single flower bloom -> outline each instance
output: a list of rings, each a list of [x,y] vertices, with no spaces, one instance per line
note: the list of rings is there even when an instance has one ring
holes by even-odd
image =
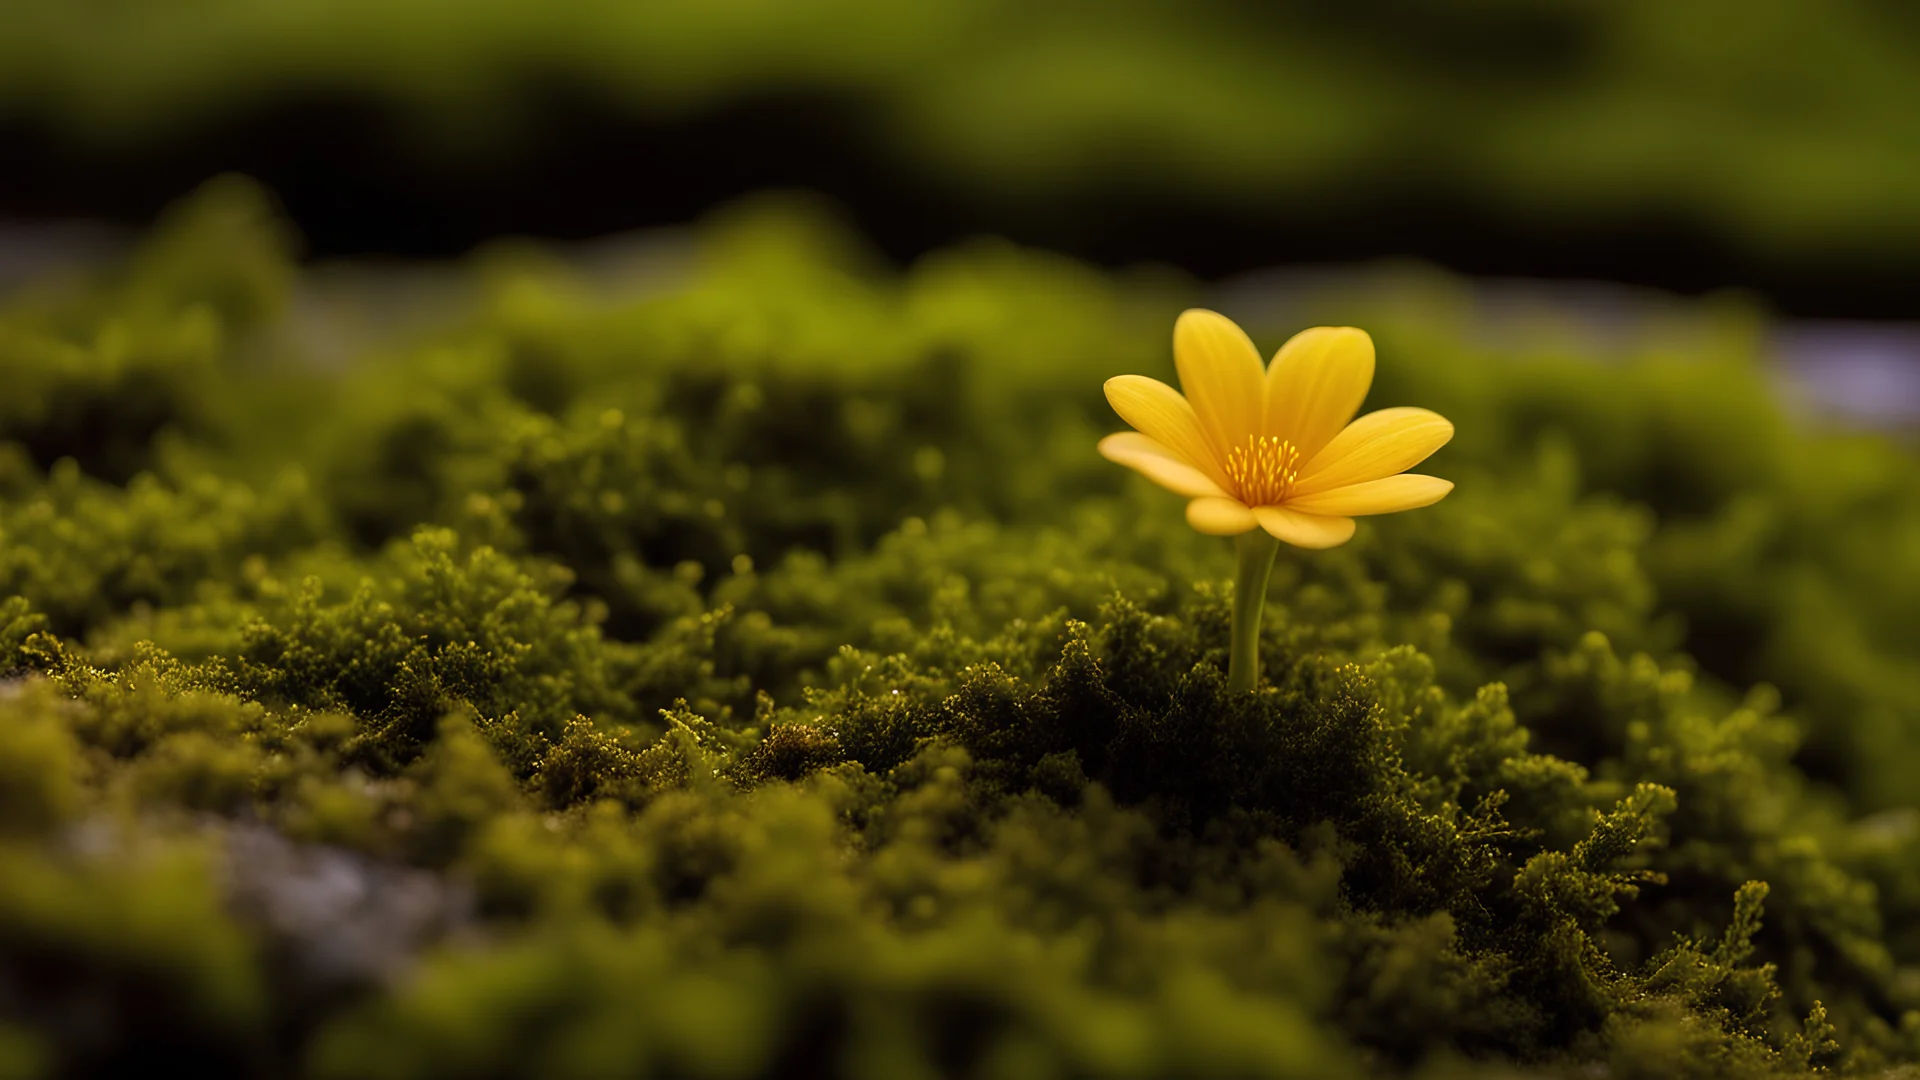
[[[1252,341],[1234,322],[1217,313],[1193,308],[1180,315],[1173,332],[1176,367],[1185,395],[1156,379],[1126,374],[1106,381],[1105,394],[1119,416],[1137,430],[1109,435],[1099,443],[1100,454],[1189,499],[1186,520],[1201,533],[1234,537],[1258,527],[1282,541],[1303,548],[1332,548],[1353,537],[1356,516],[1395,512],[1433,505],[1453,488],[1451,481],[1407,472],[1450,440],[1454,425],[1429,410],[1403,407],[1379,410],[1354,419],[1373,379],[1376,352],[1368,334],[1352,327],[1315,327],[1296,334],[1265,367]]]

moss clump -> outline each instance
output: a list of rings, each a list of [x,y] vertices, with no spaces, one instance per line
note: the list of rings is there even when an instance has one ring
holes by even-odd
[[[0,1063],[59,1075],[162,1060],[213,1074],[1351,1076],[1507,1069],[1542,1076],[1874,1074],[1920,1059],[1918,833],[1896,780],[1920,760],[1891,600],[1920,592],[1920,568],[1890,554],[1870,579],[1847,560],[1920,521],[1920,467],[1896,445],[1800,431],[1773,414],[1745,321],[1710,312],[1677,331],[1708,358],[1601,366],[1559,356],[1478,357],[1431,295],[1402,282],[1316,301],[1327,322],[1362,314],[1403,362],[1374,403],[1420,400],[1457,416],[1463,436],[1434,467],[1461,487],[1417,520],[1371,521],[1347,548],[1280,558],[1265,632],[1270,684],[1249,697],[1224,692],[1228,554],[1095,455],[1101,374],[1143,369],[1181,294],[996,247],[952,253],[897,278],[861,269],[842,241],[778,215],[718,220],[673,286],[641,296],[596,288],[551,263],[483,262],[475,307],[442,331],[337,371],[248,362],[221,344],[219,406],[140,445],[133,477],[70,458],[44,465],[12,427],[0,532]],[[45,334],[47,304],[107,321],[132,300],[238,314],[215,286],[257,274],[259,245],[232,244],[234,266],[141,258],[115,278],[0,310],[7,333]],[[1821,628],[1846,644],[1844,666],[1793,660]],[[1701,572],[1700,545],[1739,535],[1744,554]],[[1815,499],[1811,457],[1854,466]]]

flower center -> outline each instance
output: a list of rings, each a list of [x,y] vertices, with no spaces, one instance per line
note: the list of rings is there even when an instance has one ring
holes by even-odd
[[[1289,494],[1298,476],[1300,452],[1290,442],[1276,438],[1249,435],[1245,446],[1235,447],[1229,451],[1225,463],[1225,470],[1242,502],[1249,507],[1281,504]]]

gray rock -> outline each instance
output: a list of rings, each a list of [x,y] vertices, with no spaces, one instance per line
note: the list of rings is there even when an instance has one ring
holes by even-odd
[[[240,824],[223,826],[229,894],[236,913],[266,931],[292,962],[296,978],[321,985],[385,982],[401,974],[426,946],[472,925],[471,890],[436,873],[386,862],[348,850],[293,841],[261,824]]]

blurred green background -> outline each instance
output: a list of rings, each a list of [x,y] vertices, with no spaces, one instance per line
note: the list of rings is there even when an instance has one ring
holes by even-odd
[[[0,11],[0,216],[102,215],[137,224],[215,172],[245,171],[279,193],[317,253],[451,254],[503,233],[575,238],[688,219],[722,199],[767,186],[804,186],[837,197],[884,250],[903,258],[981,231],[1111,262],[1159,258],[1209,276],[1273,264],[1414,254],[1469,272],[1599,277],[1695,291],[1743,285],[1805,314],[1903,315],[1920,247],[1920,14],[1885,0],[1560,0],[1329,0],[1268,4],[1224,0],[1022,3],[998,0],[627,3],[616,0],[196,0],[192,3],[11,0]]]

